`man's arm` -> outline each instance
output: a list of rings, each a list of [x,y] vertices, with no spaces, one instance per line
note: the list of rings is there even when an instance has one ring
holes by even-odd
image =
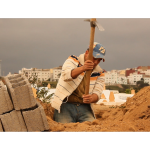
[[[83,95],[83,102],[88,104],[91,103],[96,103],[100,98],[103,91],[103,87],[105,82],[105,77],[103,72],[98,78],[95,84],[94,91],[93,89],[93,94]]]
[[[97,94],[93,93],[93,94],[84,95],[82,96],[83,100],[83,103],[89,104],[92,103],[96,103],[98,101],[98,97]]]
[[[78,78],[76,77],[85,71],[92,70],[94,66],[94,63],[90,60],[86,60],[88,61],[85,61],[84,65],[80,67],[78,67],[76,68],[71,71],[71,76],[73,79]]]

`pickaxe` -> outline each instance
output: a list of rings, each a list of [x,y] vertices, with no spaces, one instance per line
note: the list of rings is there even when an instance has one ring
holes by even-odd
[[[98,23],[96,20],[96,18],[91,18],[93,19],[87,19],[84,21],[89,21],[91,26],[90,41],[89,50],[89,54],[88,59],[91,60],[93,59],[93,45],[94,41],[95,27],[97,26],[100,31],[104,31],[104,28],[99,24]],[[90,78],[92,71],[93,70],[88,70],[90,71],[86,71],[86,76],[85,91],[85,95],[89,94],[89,88],[90,82]]]

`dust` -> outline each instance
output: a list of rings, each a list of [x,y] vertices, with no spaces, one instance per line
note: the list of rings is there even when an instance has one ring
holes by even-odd
[[[94,106],[94,110],[96,117],[96,119],[92,122],[88,122],[88,121],[81,123],[64,123],[66,124],[55,122],[53,119],[54,110],[51,106],[51,104],[44,103],[40,102],[43,107],[45,111],[50,129],[49,131],[54,132],[135,132],[145,132],[150,131],[150,86],[147,86],[142,89],[131,98],[126,99],[128,100],[123,104],[119,106],[111,106],[99,105],[95,104]]]

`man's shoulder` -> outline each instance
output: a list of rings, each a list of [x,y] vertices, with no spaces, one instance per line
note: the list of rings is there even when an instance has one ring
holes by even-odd
[[[69,60],[69,58],[78,60],[78,57],[74,55],[70,55],[68,58]]]
[[[80,64],[78,57],[74,55],[70,55],[67,60],[70,60],[77,65]]]

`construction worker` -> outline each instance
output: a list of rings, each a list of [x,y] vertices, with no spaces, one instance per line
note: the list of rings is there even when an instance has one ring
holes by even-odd
[[[56,108],[55,109],[54,112],[54,120],[58,122],[65,123],[76,122],[93,121],[95,118],[92,108],[92,104],[97,102],[100,98],[102,93],[105,80],[104,73],[100,66],[98,65],[101,61],[101,60],[105,61],[105,55],[106,51],[104,47],[100,44],[96,42],[94,42],[93,49],[93,60],[88,60],[89,50],[88,48],[85,53],[80,55],[79,57],[72,55],[65,61],[62,67],[62,70],[61,75],[56,88],[54,96],[54,100],[52,102],[52,107]],[[90,79],[90,83],[89,94],[87,95],[83,94],[85,93],[86,71],[89,71],[87,70],[92,70],[91,76]]]

